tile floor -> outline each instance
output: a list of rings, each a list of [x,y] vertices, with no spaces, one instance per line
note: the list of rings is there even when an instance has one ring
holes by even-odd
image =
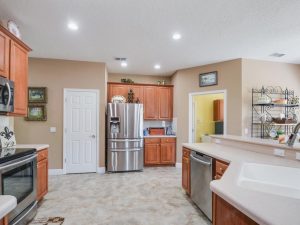
[[[181,187],[181,170],[173,167],[158,168],[147,168],[142,172],[121,173],[100,175],[98,174],[85,174],[71,175],[51,176],[49,179],[49,192],[41,204],[36,218],[61,216],[65,218],[64,225],[194,225],[208,225],[212,224],[206,218],[186,196]]]

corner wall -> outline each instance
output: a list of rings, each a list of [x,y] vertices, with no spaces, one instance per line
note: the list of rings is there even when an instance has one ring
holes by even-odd
[[[29,86],[43,86],[48,88],[47,121],[41,122],[26,121],[22,118],[15,117],[15,130],[17,141],[17,143],[30,144],[50,144],[49,155],[49,169],[62,169],[63,163],[63,88],[69,88],[94,89],[100,89],[100,109],[99,118],[100,122],[99,147],[100,167],[105,167],[105,116],[106,98],[107,92],[106,88],[107,84],[107,71],[104,63],[99,63],[75,61],[48,59],[29,58]],[[57,127],[57,133],[49,133],[49,127]]]
[[[226,89],[227,91],[227,134],[240,135],[242,134],[241,124],[242,118],[242,83],[241,76],[242,70],[241,66],[242,60],[240,59],[234,60],[218,63],[187,69],[178,70],[172,77],[172,83],[174,86],[174,118],[177,118],[177,162],[181,162],[182,152],[182,148],[181,144],[188,142],[189,130],[189,93],[196,92],[201,92]],[[213,72],[211,71],[218,71],[218,86],[203,87],[199,87],[199,73]]]

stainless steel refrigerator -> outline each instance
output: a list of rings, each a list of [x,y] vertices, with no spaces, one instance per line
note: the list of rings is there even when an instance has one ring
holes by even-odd
[[[142,170],[143,168],[143,155],[144,151],[143,146],[143,104],[121,103],[108,103],[107,108],[106,134],[107,134],[106,146],[107,164],[107,172],[131,171]]]

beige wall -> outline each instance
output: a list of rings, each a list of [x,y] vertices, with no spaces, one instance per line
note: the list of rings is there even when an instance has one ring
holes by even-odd
[[[29,86],[44,86],[48,88],[48,101],[47,105],[48,113],[48,118],[46,122],[30,122],[26,121],[22,118],[15,118],[15,130],[18,143],[45,143],[50,145],[49,154],[49,168],[54,169],[62,169],[63,151],[63,88],[70,88],[95,89],[100,89],[100,152],[100,165],[101,167],[105,166],[105,114],[107,73],[105,63],[97,63],[73,61],[46,59],[35,59],[31,58],[29,61]],[[57,127],[57,133],[50,133],[49,130],[50,127]]]
[[[200,92],[218,90],[223,89],[227,89],[227,101],[228,105],[227,118],[227,133],[230,134],[241,135],[242,106],[241,105],[242,99],[241,92],[242,94],[241,83],[241,59],[237,59],[235,60],[229,61],[208,65],[187,69],[180,70],[175,73],[172,78],[172,82],[174,85],[174,117],[177,118],[177,162],[181,162],[181,143],[188,142],[189,128],[189,93],[196,92]],[[200,88],[199,85],[199,74],[213,71],[218,71],[218,77],[219,81],[217,86],[204,87]]]
[[[252,94],[251,96],[252,88],[260,88],[263,86],[280,86],[283,88],[287,88],[295,90],[295,94],[299,96],[300,92],[300,65],[284,63],[256,60],[246,59],[242,59],[242,88],[243,92],[242,103],[243,106],[242,111],[242,127],[243,135],[246,135],[244,131],[247,127],[249,131],[248,137],[250,135],[251,127],[251,110]]]
[[[121,82],[119,81],[123,78],[127,78],[131,79],[136,83],[153,84],[157,84],[157,81],[160,80],[165,80],[167,85],[171,83],[171,77],[169,76],[158,76],[152,75],[154,76],[144,75],[135,75],[125,74],[109,73],[108,76],[108,81],[111,82]]]

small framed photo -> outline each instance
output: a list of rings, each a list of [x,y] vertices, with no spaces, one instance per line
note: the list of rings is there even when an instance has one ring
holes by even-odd
[[[26,118],[24,118],[28,121],[46,121],[47,119],[47,113],[46,106],[44,105],[29,105],[28,108],[28,113]]]
[[[45,87],[29,87],[28,90],[28,103],[47,103],[47,88]]]
[[[216,71],[212,71],[214,72],[204,73],[199,75],[199,86],[202,87],[217,85],[218,83],[218,72]]]

